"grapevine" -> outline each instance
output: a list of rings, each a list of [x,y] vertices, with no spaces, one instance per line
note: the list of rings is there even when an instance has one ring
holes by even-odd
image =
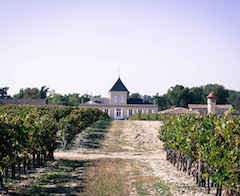
[[[209,193],[212,187],[216,187],[216,196],[220,196],[224,190],[226,195],[240,195],[240,118],[228,115],[221,116],[213,115],[172,115],[167,119],[165,119],[164,124],[160,129],[159,136],[164,143],[165,148],[167,152],[167,159],[180,170],[184,171],[194,176],[198,185],[207,188]]]
[[[104,113],[97,109],[80,109],[76,107],[46,106],[41,107],[29,106],[3,105],[5,106],[0,106],[0,183],[0,189],[4,188],[4,182],[9,178],[16,178],[29,169],[44,166],[47,161],[54,159],[53,154],[57,147],[57,133],[62,132],[65,128],[67,144],[70,144],[75,135],[91,124],[99,120],[107,119],[109,118],[106,113]]]

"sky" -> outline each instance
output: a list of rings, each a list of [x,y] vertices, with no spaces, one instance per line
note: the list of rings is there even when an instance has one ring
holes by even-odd
[[[200,86],[210,83],[217,83],[222,85],[226,88],[240,91],[240,1],[235,0],[130,0],[14,0],[0,0],[0,68],[1,72],[0,87],[8,86],[10,95],[16,94],[21,88],[46,86],[60,94],[77,93],[82,94],[86,93],[95,95],[99,94],[106,95],[120,75],[122,80],[130,92],[151,95],[166,93],[169,88],[178,84],[188,87]]]

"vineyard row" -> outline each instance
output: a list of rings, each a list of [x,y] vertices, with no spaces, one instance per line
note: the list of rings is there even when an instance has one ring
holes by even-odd
[[[109,119],[108,115],[96,109],[80,109],[76,107],[63,107],[45,106],[41,107],[27,106],[19,106],[10,105],[6,106],[0,106],[0,184],[0,188],[4,188],[4,183],[9,177],[16,178],[16,170],[20,174],[21,172],[25,173],[29,169],[44,166],[47,160],[52,160],[54,151],[57,147],[57,143],[64,143],[65,147],[70,144],[75,135],[96,121]]]
[[[167,152],[167,159],[180,170],[194,176],[197,184],[208,189],[209,194],[213,186],[216,191],[216,196],[221,196],[222,194],[234,196],[235,195],[240,196],[240,118],[228,115],[223,116],[209,115],[169,115],[164,121],[164,125],[160,128],[159,135],[160,138],[164,143],[165,148]]]

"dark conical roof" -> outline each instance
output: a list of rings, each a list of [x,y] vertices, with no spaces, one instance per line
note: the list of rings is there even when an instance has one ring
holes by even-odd
[[[128,90],[122,82],[120,78],[117,80],[117,81],[110,90],[110,92],[113,91],[121,91],[130,92]]]

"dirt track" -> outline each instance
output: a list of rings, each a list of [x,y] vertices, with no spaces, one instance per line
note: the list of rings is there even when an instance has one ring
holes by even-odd
[[[100,142],[102,144],[94,149],[88,147],[91,145],[91,138],[86,139],[81,135],[77,136],[72,150],[65,152],[56,152],[54,155],[56,159],[85,160],[107,158],[113,159],[117,158],[129,160],[135,160],[139,163],[147,164],[152,169],[151,175],[158,177],[166,184],[170,187],[171,194],[175,196],[181,195],[184,196],[192,196],[215,195],[213,194],[207,194],[206,191],[196,186],[193,178],[188,176],[184,172],[179,171],[168,162],[166,160],[166,154],[162,147],[162,144],[158,137],[158,130],[162,123],[158,121],[112,121],[111,125],[108,129],[108,132],[105,133],[104,137]]]

